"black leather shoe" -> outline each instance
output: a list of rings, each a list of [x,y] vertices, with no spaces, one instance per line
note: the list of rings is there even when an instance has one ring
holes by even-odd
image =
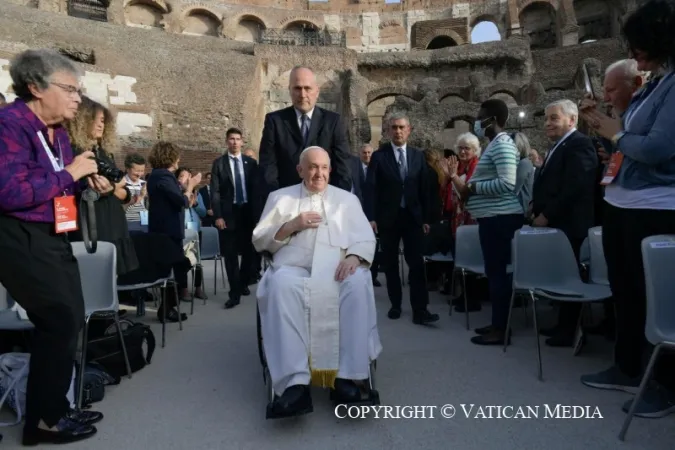
[[[388,312],[388,318],[391,319],[395,320],[400,318],[401,314],[401,309],[395,308],[392,307]]]
[[[471,342],[477,345],[485,346],[504,345],[505,333],[501,331],[496,329],[492,329],[489,333],[482,335],[475,336],[471,338]],[[507,344],[510,345],[511,341],[511,333],[509,333],[508,340]]]
[[[225,309],[230,309],[240,304],[240,300],[236,299],[229,299],[225,304]]]
[[[413,323],[423,325],[435,322],[439,320],[439,315],[432,313],[425,309],[426,310],[421,310],[413,313]]]
[[[250,289],[248,287],[244,287],[242,290],[242,295],[245,296],[249,296],[251,293]]]
[[[373,283],[374,288],[375,287],[380,287],[382,286],[378,279],[376,278],[374,278],[372,283]]]
[[[79,411],[75,410],[71,410],[65,417],[69,419],[84,425],[92,425],[101,421],[105,417],[102,413],[94,411],[86,410],[81,410]]]
[[[488,326],[477,328],[473,331],[478,335],[483,335],[488,334],[494,330],[494,328],[492,325],[488,325]]]
[[[309,386],[305,385],[294,385],[287,388],[281,396],[276,398],[267,408],[267,418],[280,418],[297,416],[313,412],[313,406]]]
[[[177,309],[172,309],[166,312],[166,321],[175,323],[179,322]],[[163,313],[160,306],[160,308],[157,313],[158,318],[161,324],[163,322]],[[185,321],[189,318],[186,313],[181,313],[181,321]]]
[[[63,444],[79,441],[91,437],[98,431],[94,426],[83,424],[65,417],[60,419],[56,426],[57,430],[54,431],[35,428],[30,429],[24,428],[22,444],[25,446],[35,446],[42,443]]]
[[[351,380],[336,378],[333,391],[331,394],[332,399],[338,403],[353,403],[361,400],[361,392],[358,386]]]

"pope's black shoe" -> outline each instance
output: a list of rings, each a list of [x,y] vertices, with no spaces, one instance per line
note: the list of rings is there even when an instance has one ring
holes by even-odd
[[[274,401],[268,405],[267,412],[267,418],[269,419],[290,417],[297,416],[313,412],[313,407],[309,385],[294,385],[287,388],[280,397],[276,397]]]
[[[334,385],[334,388],[331,393],[332,400],[339,404],[343,404],[357,402],[361,400],[361,389],[351,380],[336,378]]]

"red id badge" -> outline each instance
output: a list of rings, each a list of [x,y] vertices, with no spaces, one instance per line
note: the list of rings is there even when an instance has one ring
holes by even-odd
[[[71,196],[54,197],[54,206],[55,228],[55,233],[64,233],[77,230],[78,229],[77,218],[77,209],[75,196],[69,195]]]

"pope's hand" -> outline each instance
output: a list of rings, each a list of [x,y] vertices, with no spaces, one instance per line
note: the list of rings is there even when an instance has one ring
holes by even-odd
[[[356,256],[350,255],[341,262],[338,266],[336,271],[335,276],[336,281],[340,282],[345,280],[348,276],[352,275],[359,266],[360,266],[361,262]]]
[[[297,232],[303,231],[310,228],[318,228],[321,223],[323,219],[319,213],[312,211],[300,213],[293,221],[293,230]]]

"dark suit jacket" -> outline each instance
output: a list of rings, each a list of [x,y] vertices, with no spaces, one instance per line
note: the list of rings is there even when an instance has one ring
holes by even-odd
[[[348,161],[350,155],[347,134],[338,114],[319,107],[314,107],[307,143],[304,144],[294,106],[266,114],[259,152],[260,166],[267,187],[270,192],[277,189],[294,185],[301,182],[296,168],[299,162],[299,156],[303,149],[310,146],[319,146],[325,149],[330,155],[332,170],[330,176],[330,184],[350,191],[352,186]]]
[[[199,189],[199,193],[202,197],[202,200],[207,211],[212,209],[211,202],[211,198],[208,187],[204,186]],[[201,219],[203,226],[213,226],[214,221],[212,216],[207,216]]]
[[[235,229],[242,226],[252,227],[261,213],[260,175],[259,168],[256,160],[241,154],[244,172],[244,180],[247,197],[247,202],[245,206],[246,218],[234,213],[235,192],[229,153],[225,154],[214,161],[211,172],[211,205],[214,213],[213,218],[214,222],[220,218],[224,219],[228,229]],[[243,220],[245,223],[237,223]]]
[[[353,193],[358,197],[363,205],[363,190],[365,183],[366,177],[363,168],[363,164],[359,157],[352,155],[349,160],[350,172],[352,183],[353,189]]]
[[[391,144],[387,143],[380,147],[373,155],[368,167],[365,189],[363,190],[364,200],[364,211],[370,221],[375,221],[379,227],[389,227],[394,226],[397,220],[402,196],[405,196],[406,209],[410,211],[417,224],[421,225],[429,222],[429,178],[428,167],[422,151],[409,146],[406,147],[406,152],[408,172],[405,180],[401,180],[397,159]]]
[[[594,195],[596,187],[598,160],[596,150],[590,138],[580,132],[576,131],[558,146],[545,165],[536,172],[533,188],[533,197],[532,201],[533,211],[535,217],[542,213],[548,219],[549,227],[561,229],[569,238],[582,238],[587,236],[588,231],[594,224]]]
[[[182,189],[174,174],[167,169],[153,169],[147,180],[147,187],[149,207],[148,210],[149,217],[148,230],[151,233],[158,233],[167,235],[176,240],[184,238],[185,228],[185,210],[188,206],[188,198],[183,194]]]

